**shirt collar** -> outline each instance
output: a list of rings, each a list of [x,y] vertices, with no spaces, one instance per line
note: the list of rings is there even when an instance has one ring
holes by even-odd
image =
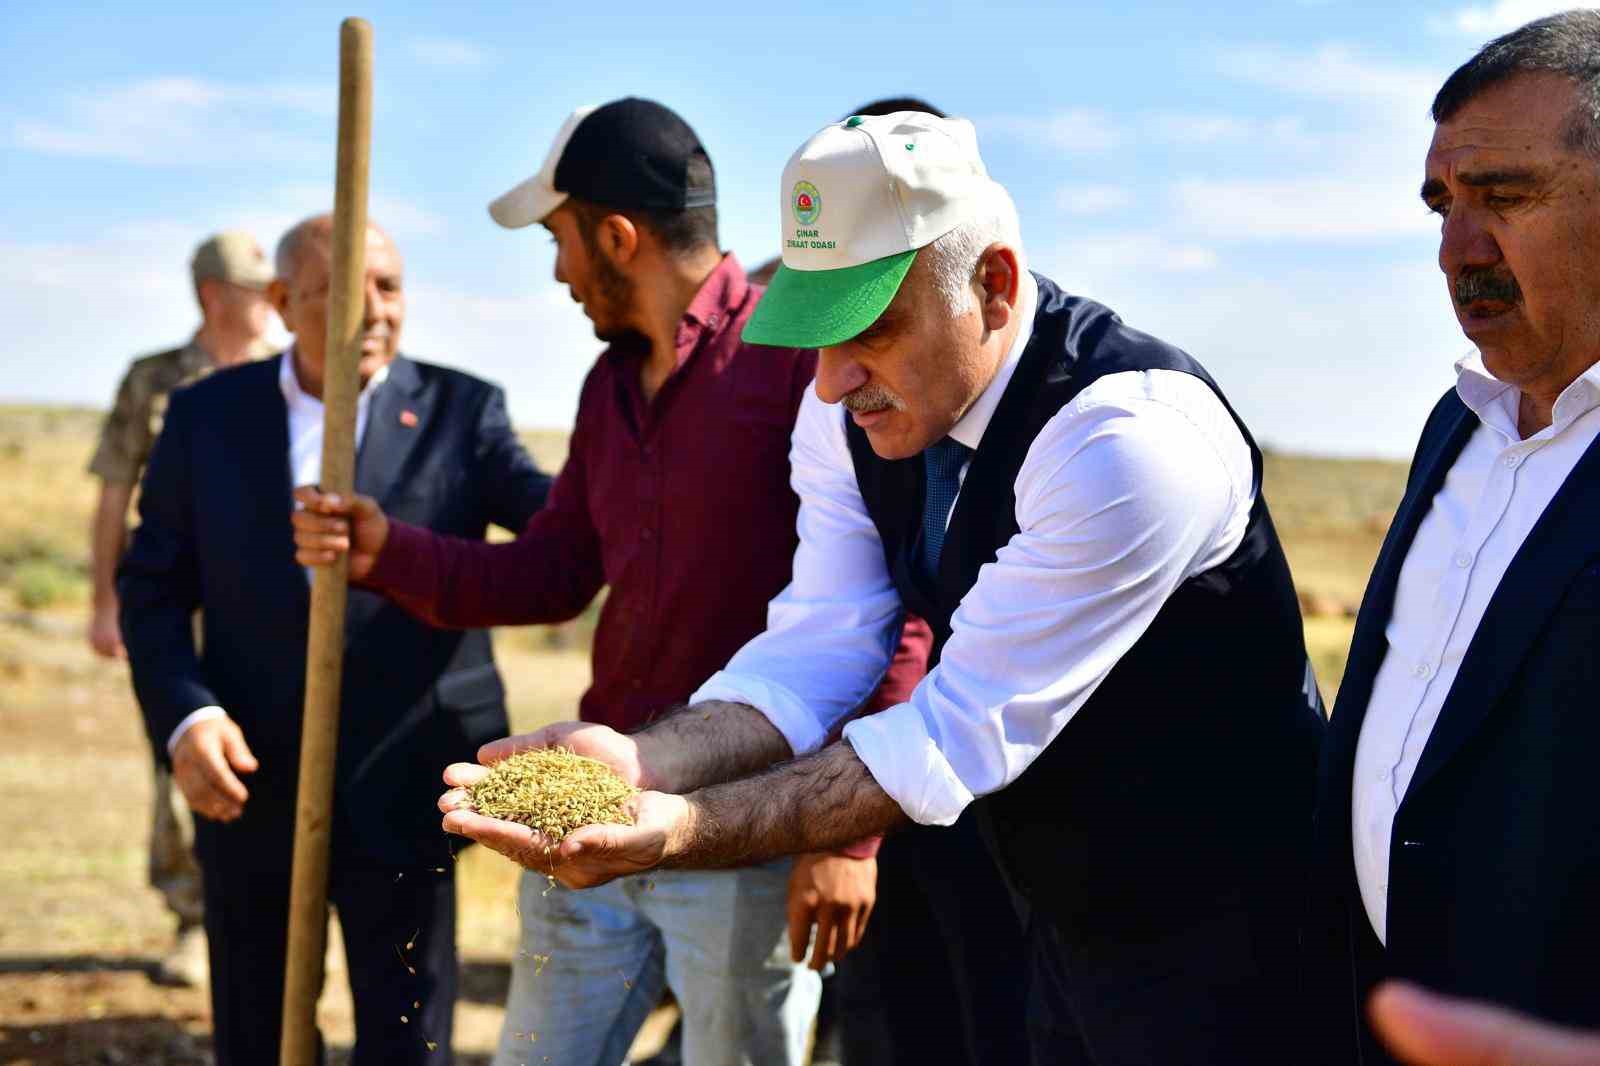
[[[321,400],[305,392],[299,384],[294,365],[296,348],[292,345],[283,352],[280,361],[279,386],[290,409],[309,404],[321,405]],[[391,364],[386,362],[371,377],[358,395],[358,406],[364,406],[373,392],[387,379]]]
[[[742,266],[732,253],[727,253],[702,284],[686,309],[675,333],[675,347],[678,367],[682,367],[697,348],[701,335],[708,330],[714,331],[732,320],[741,306],[746,302],[751,287]],[[648,355],[648,347],[641,337],[612,345],[605,354],[615,361]]]
[[[1019,288],[1018,312],[1020,317],[1020,327],[995,377],[949,432],[949,436],[975,452],[1032,335],[1037,297],[1037,285],[1031,273],[1024,271]]]
[[[1458,375],[1456,391],[1463,403],[1485,424],[1512,440],[1521,439],[1518,425],[1520,390],[1494,377],[1485,365],[1480,352],[1474,350],[1454,364]],[[1535,437],[1559,433],[1575,420],[1600,405],[1600,362],[1588,368],[1562,391],[1552,408],[1552,426]]]

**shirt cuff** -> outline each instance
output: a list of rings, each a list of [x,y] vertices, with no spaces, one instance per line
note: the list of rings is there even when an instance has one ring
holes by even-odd
[[[181,739],[192,726],[199,722],[213,719],[227,717],[226,712],[221,706],[209,705],[194,710],[184,717],[173,731],[166,744],[166,749],[170,759]]]
[[[759,711],[786,739],[796,756],[820,750],[827,738],[826,732],[806,703],[790,690],[757,677],[719,670],[690,697],[691,704],[715,700],[749,705]]]
[[[843,735],[878,783],[912,820],[925,825],[951,825],[975,798],[943,754],[915,704],[907,702],[847,724]]]
[[[420,591],[417,587],[431,571],[433,561],[430,548],[434,536],[430,531],[390,518],[388,536],[371,569],[363,579],[351,583],[369,588],[415,594]]]

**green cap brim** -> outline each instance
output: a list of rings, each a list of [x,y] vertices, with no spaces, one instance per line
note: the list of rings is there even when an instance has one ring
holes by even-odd
[[[839,344],[861,333],[883,313],[898,291],[918,252],[914,249],[851,267],[816,271],[800,271],[781,264],[741,336],[748,343],[785,347],[818,348]]]

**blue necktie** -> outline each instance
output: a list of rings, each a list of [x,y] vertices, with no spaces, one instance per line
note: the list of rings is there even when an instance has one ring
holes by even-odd
[[[947,519],[960,488],[960,472],[972,450],[947,435],[924,451],[926,490],[923,516],[921,561],[925,576],[936,577],[947,525]]]

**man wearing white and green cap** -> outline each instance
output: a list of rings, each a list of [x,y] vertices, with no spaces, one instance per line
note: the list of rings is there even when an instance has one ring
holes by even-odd
[[[135,359],[124,375],[88,469],[101,483],[91,531],[93,607],[88,636],[93,651],[108,658],[124,658],[114,574],[126,543],[128,506],[163,421],[168,394],[216,369],[269,354],[263,339],[268,323],[268,304],[263,293],[274,272],[254,238],[244,231],[224,231],[208,238],[194,250],[190,271],[203,322],[184,346]],[[193,985],[205,981],[206,968],[199,872],[191,853],[193,832],[186,805],[174,796],[171,775],[157,759],[148,876],[179,920],[176,947],[159,963],[158,976],[171,983]]]
[[[1300,931],[1316,761],[1324,724],[1288,568],[1261,494],[1261,454],[1207,372],[1187,354],[1126,326],[1107,309],[1028,272],[1010,196],[986,174],[970,123],[906,113],[830,124],[792,156],[781,183],[785,262],[744,333],[753,341],[820,348],[815,394],[806,398],[792,441],[793,482],[802,502],[792,584],[770,604],[768,627],[695,693],[688,708],[628,737],[594,725],[557,725],[479,753],[489,763],[515,749],[559,743],[607,761],[641,787],[631,826],[588,826],[549,852],[531,830],[478,816],[459,790],[441,797],[445,826],[580,887],[646,868],[732,866],[916,823],[949,826],[970,806],[1027,916],[1029,945],[1015,976],[1028,982],[1034,1062],[1115,1066],[1281,1066],[1283,1041],[1302,1030]],[[823,748],[830,726],[848,715],[885,666],[896,614],[907,607],[934,629],[933,669],[905,703],[848,724],[841,743]],[[470,785],[484,769],[462,764],[445,772],[451,785]]]

